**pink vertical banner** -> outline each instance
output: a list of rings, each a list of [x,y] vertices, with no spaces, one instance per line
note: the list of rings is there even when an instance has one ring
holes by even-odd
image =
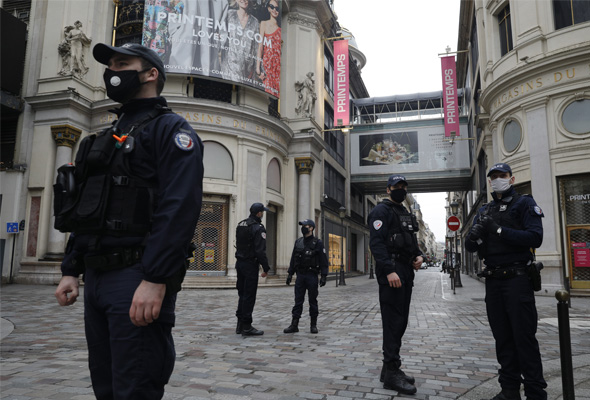
[[[334,42],[335,71],[334,78],[334,121],[336,126],[346,126],[350,124],[349,117],[349,59],[348,40],[340,40]]]
[[[460,134],[459,119],[459,109],[457,87],[455,56],[441,57],[443,92],[444,115],[445,137],[458,137]]]

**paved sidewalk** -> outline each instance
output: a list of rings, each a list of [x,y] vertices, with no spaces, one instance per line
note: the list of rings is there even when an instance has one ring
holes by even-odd
[[[309,334],[309,317],[302,317],[299,334],[283,334],[282,330],[289,324],[294,287],[260,288],[254,315],[254,326],[265,331],[265,336],[245,338],[234,334],[237,294],[235,290],[185,290],[180,293],[177,305],[177,325],[173,332],[176,344],[177,362],[164,398],[168,400],[235,399],[287,400],[296,399],[417,399],[424,400],[467,399],[471,400],[491,398],[499,391],[494,344],[485,314],[484,285],[462,274],[463,287],[452,293],[447,276],[432,268],[417,273],[409,325],[402,348],[403,367],[406,372],[415,376],[418,393],[413,396],[402,396],[393,391],[383,389],[379,379],[381,364],[381,325],[376,281],[364,276],[346,279],[347,285],[338,287],[331,280],[320,292],[319,335]],[[4,285],[1,291],[1,335],[0,398],[8,400],[94,400],[87,365],[86,345],[83,332],[83,301],[69,307],[59,308],[53,296],[55,286]],[[572,298],[570,318],[576,399],[590,399],[590,298]],[[537,338],[540,343],[550,399],[561,399],[561,374],[555,298],[539,296],[537,302],[540,320]]]

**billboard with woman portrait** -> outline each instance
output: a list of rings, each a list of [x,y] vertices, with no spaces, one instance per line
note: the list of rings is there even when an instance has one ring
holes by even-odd
[[[281,42],[281,12],[279,0],[145,0],[145,8],[142,44],[156,51],[163,60],[167,73],[187,74],[220,79],[260,89],[275,97],[279,97]]]

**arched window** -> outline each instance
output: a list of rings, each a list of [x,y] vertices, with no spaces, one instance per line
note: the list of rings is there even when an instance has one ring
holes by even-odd
[[[506,152],[510,153],[516,150],[521,143],[522,135],[522,130],[520,124],[515,120],[511,120],[504,126],[503,141],[504,147]]]
[[[566,107],[562,115],[562,122],[567,131],[576,134],[585,134],[590,133],[590,99],[582,99],[571,103]]]
[[[230,153],[224,146],[216,142],[210,141],[204,141],[204,154],[203,158],[204,166],[204,178],[211,178],[229,180],[233,180],[233,161]]]
[[[267,188],[272,189],[280,193],[281,191],[281,174],[279,161],[275,157],[268,163],[267,174]]]

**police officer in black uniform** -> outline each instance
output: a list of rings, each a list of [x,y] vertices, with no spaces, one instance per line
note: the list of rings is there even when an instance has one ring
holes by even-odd
[[[203,169],[201,141],[186,120],[169,110],[165,99],[160,96],[166,77],[162,61],[155,52],[138,44],[126,44],[118,48],[98,43],[93,50],[94,59],[108,66],[104,74],[107,95],[124,106],[114,111],[118,118],[112,127],[96,135],[90,135],[81,142],[75,163],[60,168],[55,188],[55,227],[63,232],[72,231],[61,268],[63,275],[55,294],[60,305],[72,305],[78,297],[78,275],[84,274],[85,331],[89,350],[89,365],[93,389],[97,399],[161,399],[175,363],[175,351],[171,330],[174,325],[176,296],[186,271],[185,260],[201,209]]]
[[[284,333],[290,333],[299,332],[298,325],[302,313],[305,296],[306,290],[309,296],[310,332],[314,334],[318,334],[317,323],[317,319],[319,312],[317,297],[318,295],[318,274],[320,274],[319,285],[321,287],[325,286],[327,278],[329,264],[325,253],[325,249],[322,241],[313,235],[315,228],[315,223],[312,219],[307,219],[299,222],[303,236],[296,240],[290,263],[286,284],[290,285],[294,273],[297,273],[294,292],[295,292],[295,304],[292,310],[292,321],[289,327],[284,329]]]
[[[374,208],[369,215],[368,219],[370,230],[370,248],[376,263],[376,273],[379,286],[379,297],[383,330],[383,365],[380,379],[384,384],[384,388],[393,389],[405,394],[413,394],[417,391],[414,378],[405,374],[401,369],[400,349],[403,336],[407,327],[414,276],[414,271],[419,269],[423,261],[422,253],[419,248],[416,236],[418,229],[416,218],[402,204],[406,197],[408,184],[404,176],[398,175],[391,175],[387,183],[387,193],[390,199],[385,199]]]
[[[505,163],[498,163],[491,167],[488,174],[493,192],[493,200],[479,209],[465,244],[467,251],[473,252],[477,251],[480,258],[484,260],[486,267],[481,276],[486,276],[486,306],[488,318],[496,344],[496,352],[499,365],[499,382],[502,389],[492,400],[520,400],[520,386],[522,381],[527,399],[536,400],[547,400],[546,385],[543,375],[539,346],[535,336],[537,328],[537,314],[533,286],[529,276],[539,272],[535,268],[533,251],[541,245],[543,237],[542,219],[543,213],[531,196],[518,194],[513,187],[515,180],[509,165]]]
[[[262,266],[263,271],[260,276],[265,278],[270,268],[266,254],[266,231],[264,225],[260,222],[265,211],[270,211],[261,203],[254,203],[250,208],[250,216],[239,223],[236,232],[236,256],[237,283],[236,287],[238,291],[239,299],[236,314],[237,319],[236,334],[242,334],[242,336],[254,336],[263,335],[264,331],[256,329],[252,325],[252,316],[257,294],[259,266]]]

